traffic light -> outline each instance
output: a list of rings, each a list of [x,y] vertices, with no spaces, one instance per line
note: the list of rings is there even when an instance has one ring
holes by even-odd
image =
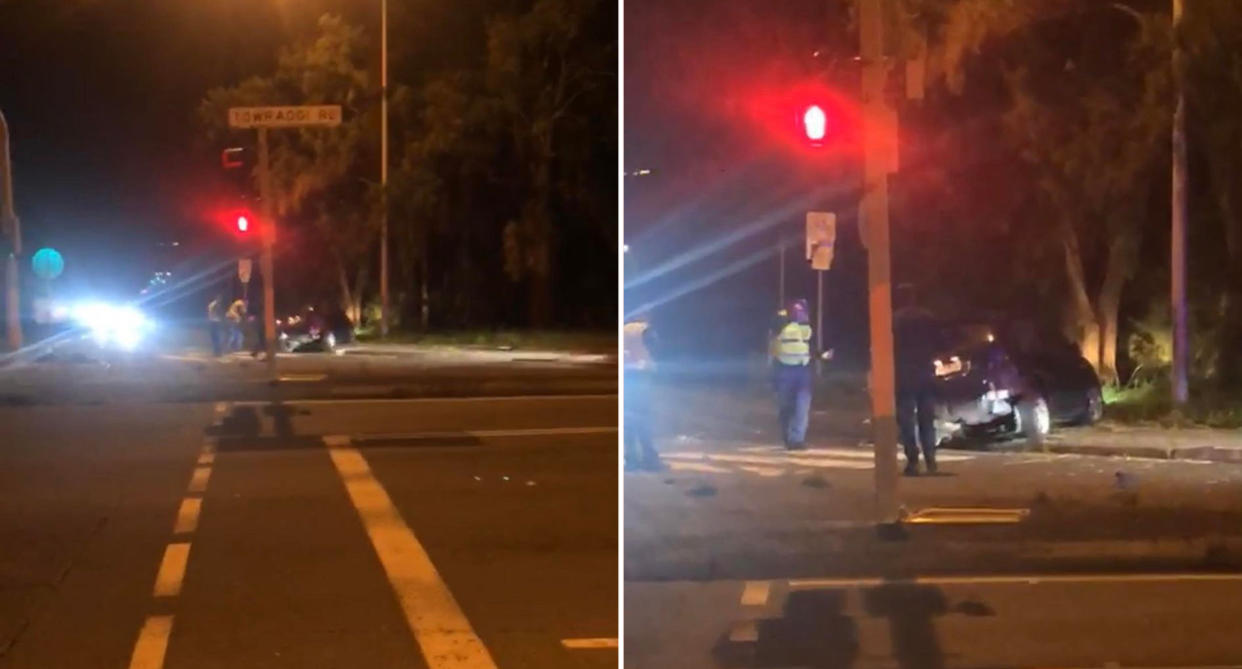
[[[823,107],[818,104],[810,104],[804,108],[800,116],[801,128],[805,138],[813,147],[822,145],[827,135],[828,117]]]
[[[236,217],[236,228],[239,233],[245,233],[249,232],[250,226],[250,218],[248,214],[244,213],[239,213]]]
[[[223,150],[221,156],[221,162],[222,166],[225,170],[240,168],[245,165],[246,153],[244,148],[237,147],[229,148]]]

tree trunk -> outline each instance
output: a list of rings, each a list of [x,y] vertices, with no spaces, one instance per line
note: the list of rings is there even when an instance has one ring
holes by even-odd
[[[357,271],[354,284],[353,294],[353,301],[350,306],[352,308],[346,312],[352,323],[359,324],[363,316],[364,307],[363,298],[365,291],[367,276],[366,268],[360,266]]]
[[[1088,295],[1079,242],[1075,232],[1068,222],[1063,221],[1059,227],[1065,262],[1066,276],[1070,286],[1069,334],[1077,341],[1083,356],[1100,373],[1101,367],[1100,326]]]
[[[346,269],[338,257],[336,262],[338,273],[339,286],[341,291],[340,300],[340,306],[352,320],[354,317],[353,306],[355,303],[355,297],[351,289]]]
[[[429,284],[430,278],[429,265],[425,253],[420,266],[421,277],[420,284],[420,324],[423,331],[429,331],[430,309]]]
[[[1215,166],[1213,184],[1224,225],[1228,262],[1223,293],[1221,299],[1221,321],[1218,332],[1217,383],[1221,385],[1236,384],[1242,371],[1242,221],[1239,217],[1232,189],[1235,180],[1231,178],[1232,170],[1218,158]]]
[[[527,215],[529,252],[529,270],[530,307],[529,325],[538,328],[549,326],[552,314],[552,291],[553,261],[550,218],[552,145],[550,133],[544,133],[539,139],[534,168],[533,201]]]
[[[1097,319],[1100,342],[1099,364],[1097,370],[1102,381],[1106,383],[1116,383],[1118,379],[1116,359],[1119,332],[1118,327],[1120,301],[1123,288],[1133,271],[1136,260],[1137,240],[1133,234],[1123,232],[1113,236],[1109,244],[1109,253],[1103,281],[1097,298],[1095,314]]]

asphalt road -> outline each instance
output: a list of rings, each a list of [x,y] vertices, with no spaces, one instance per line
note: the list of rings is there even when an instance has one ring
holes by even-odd
[[[731,394],[695,388],[685,393],[667,389],[659,404],[665,472],[625,475],[625,666],[640,669],[671,667],[969,667],[1242,666],[1242,636],[1235,634],[1242,590],[1242,465],[1132,460],[1034,453],[943,451],[942,476],[901,479],[900,500],[911,517],[944,521],[944,510],[982,509],[1007,522],[955,524],[936,522],[907,525],[902,533],[880,533],[873,523],[873,453],[859,438],[848,408],[819,406],[810,451],[792,454],[772,445],[773,410]]]
[[[616,395],[183,403],[128,403],[99,406],[35,405],[0,409],[0,667],[529,667],[608,667],[617,665]]]

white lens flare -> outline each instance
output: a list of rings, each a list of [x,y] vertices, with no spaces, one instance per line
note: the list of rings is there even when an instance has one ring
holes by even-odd
[[[72,311],[72,316],[77,323],[89,331],[91,337],[101,346],[111,344],[130,351],[135,350],[152,326],[150,320],[136,308],[131,306],[118,306],[97,302],[88,302],[77,305]]]

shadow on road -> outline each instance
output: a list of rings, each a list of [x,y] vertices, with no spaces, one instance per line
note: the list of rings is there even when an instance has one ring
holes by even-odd
[[[257,407],[253,405],[237,406],[217,424],[206,428],[203,434],[216,438],[217,451],[262,451],[324,448],[323,434],[298,434],[293,423],[294,417],[312,415],[309,410],[292,407],[279,401]],[[483,439],[465,432],[445,432],[439,433],[394,435],[353,433],[359,426],[351,424],[328,434],[343,434],[351,437],[355,445],[370,447],[462,447],[483,445]],[[270,424],[270,430],[265,429],[265,424]]]
[[[750,642],[739,642],[723,639],[717,646],[714,653],[720,667],[756,669],[773,669],[794,666],[822,669],[848,669],[858,662],[861,653],[858,622],[847,612],[847,599],[851,590],[842,589],[794,590],[787,598],[781,617],[759,620],[757,626],[757,638]],[[863,616],[887,619],[893,660],[903,669],[944,669],[945,657],[935,630],[935,619],[950,613],[975,616],[993,615],[991,608],[980,602],[970,601],[951,607],[941,589],[937,587],[895,582],[860,591]]]
[[[308,415],[309,411],[299,411],[280,402],[275,402],[262,406],[262,414],[271,418],[273,435],[264,434],[264,421],[257,407],[248,405],[236,407],[216,425],[206,427],[205,435],[216,437],[218,451],[269,450],[279,450],[323,447],[320,435],[299,435],[295,433],[292,421],[293,415]]]

